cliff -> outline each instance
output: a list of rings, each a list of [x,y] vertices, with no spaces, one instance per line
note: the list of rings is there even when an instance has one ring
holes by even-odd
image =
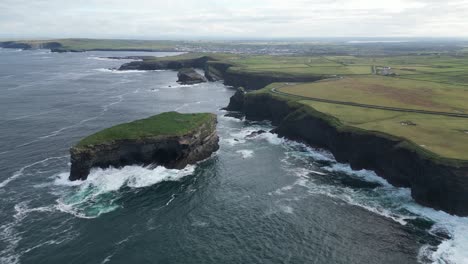
[[[25,50],[30,49],[54,49],[62,47],[62,45],[58,42],[25,42],[11,41],[7,41],[5,42],[0,42],[0,47],[4,48],[25,49]]]
[[[168,112],[148,118],[112,127],[87,137],[70,149],[71,159],[71,169],[69,179],[73,181],[86,179],[92,168],[97,167],[104,168],[111,167],[119,167],[136,164],[143,165],[161,165],[166,167],[179,169],[207,158],[219,148],[218,143],[219,139],[216,132],[216,116],[212,114],[181,114],[174,112]]]
[[[145,58],[143,61],[136,61],[123,64],[118,70],[168,70],[166,69],[173,70],[178,70],[184,68],[204,68],[206,62],[212,58],[205,56],[196,58],[190,59],[180,59],[172,60],[168,59],[162,60],[157,60]]]
[[[268,93],[261,93],[253,92],[245,95],[243,105],[235,104],[239,107],[232,109],[243,111],[247,119],[256,120],[270,120],[278,126],[274,131],[280,135],[295,140],[302,141],[310,145],[330,150],[338,162],[349,163],[353,169],[365,169],[372,170],[395,186],[406,187],[410,188],[412,197],[420,204],[462,216],[468,216],[468,162],[440,157],[421,148],[408,140],[379,132],[363,130],[344,125],[337,119],[329,115],[317,111],[311,107]]]
[[[237,88],[236,92],[230,99],[230,101],[228,105],[225,109],[225,110],[232,111],[242,111],[244,107],[245,101],[245,92],[244,88],[240,87],[238,88]]]
[[[176,59],[166,58],[158,60],[145,58],[143,61],[136,61],[127,63],[122,65],[118,70],[178,70],[184,68],[197,68],[204,69],[207,80],[212,81],[219,81],[223,80],[225,85],[236,87],[243,87],[249,90],[255,90],[260,89],[274,82],[309,82],[323,79],[326,76],[316,75],[311,75],[301,76],[273,73],[257,73],[241,71],[232,69],[233,64],[229,62],[220,61],[213,57],[207,56],[202,56],[188,59],[182,58]]]
[[[177,76],[178,76],[178,82],[182,84],[195,84],[200,83],[207,82],[207,79],[202,75],[198,73],[192,68],[183,68],[181,69],[180,69]]]

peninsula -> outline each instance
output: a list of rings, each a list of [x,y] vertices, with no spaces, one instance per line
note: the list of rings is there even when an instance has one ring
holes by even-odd
[[[83,139],[70,149],[71,157],[71,169],[69,179],[73,181],[86,179],[92,168],[98,167],[102,168],[113,167],[119,167],[136,164],[141,165],[160,165],[169,168],[182,169],[188,164],[193,164],[207,158],[219,148],[218,143],[219,139],[216,132],[216,115],[208,113],[184,114],[173,112],[167,112],[144,119],[118,125],[100,131]]]

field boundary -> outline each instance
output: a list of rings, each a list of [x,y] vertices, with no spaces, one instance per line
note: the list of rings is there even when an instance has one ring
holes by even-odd
[[[283,92],[276,90],[290,85],[285,85],[276,88],[272,88],[269,90],[273,93],[286,96],[291,96],[307,100],[319,102],[335,104],[342,105],[359,107],[371,109],[386,110],[391,111],[402,112],[423,114],[434,115],[438,115],[451,117],[468,118],[468,114],[457,113],[445,112],[432,111],[426,110],[410,109],[404,108],[392,107],[376,105],[372,105],[352,102],[332,100],[305,96],[297,95]]]

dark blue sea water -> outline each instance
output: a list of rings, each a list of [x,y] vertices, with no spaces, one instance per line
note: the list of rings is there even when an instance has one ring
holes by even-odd
[[[413,203],[408,189],[396,188],[370,171],[354,171],[346,164],[337,163],[328,152],[283,139],[269,133],[250,138],[245,136],[259,129],[269,130],[273,128],[268,122],[252,122],[223,116],[227,113],[219,109],[227,104],[234,90],[218,82],[189,86],[177,85],[174,71],[119,72],[106,69],[116,67],[127,61],[100,59],[106,56],[145,55],[145,53],[126,52],[50,53],[44,50],[26,51],[0,49],[0,263],[347,263],[468,263],[468,219],[451,216]],[[208,160],[181,170],[171,170],[160,167],[153,169],[138,166],[94,170],[85,182],[69,182],[69,148],[81,138],[106,127],[170,110],[185,112],[209,111],[218,114],[218,132],[221,138],[219,151]],[[169,53],[150,53],[166,57]]]

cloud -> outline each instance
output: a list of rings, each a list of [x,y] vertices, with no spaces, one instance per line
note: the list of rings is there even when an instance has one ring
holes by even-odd
[[[21,0],[1,0],[0,5],[0,31],[3,37],[109,37],[156,38],[237,37],[241,38],[298,37],[365,36],[452,36],[466,37],[468,33],[468,24],[466,20],[468,13],[468,0],[398,0],[386,1],[364,0],[287,0],[236,0],[201,0],[195,1],[183,0],[132,0],[90,0],[74,1],[44,0],[29,1]]]

